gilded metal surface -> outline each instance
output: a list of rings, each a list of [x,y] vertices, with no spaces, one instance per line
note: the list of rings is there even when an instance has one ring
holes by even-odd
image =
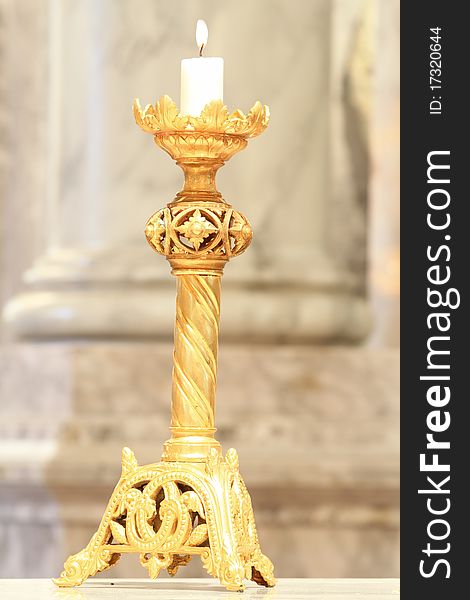
[[[238,109],[230,113],[221,100],[215,100],[206,105],[199,117],[180,114],[176,105],[170,97],[165,95],[158,100],[154,106],[148,104],[143,110],[138,100],[134,100],[134,114],[137,124],[145,131],[154,135],[156,143],[171,155],[174,159],[191,156],[201,156],[227,160],[235,153],[243,149],[247,143],[247,139],[261,134],[268,125],[269,117],[269,108],[257,102],[246,115]]]
[[[174,344],[173,397],[171,423],[172,428],[183,427],[214,428],[215,424],[214,419],[217,366],[217,356],[220,303],[220,277],[216,275],[202,276],[189,274],[177,277],[177,293]]]
[[[60,577],[54,581],[58,586],[67,587],[79,585],[89,577],[114,565],[123,553],[136,553],[140,555],[140,562],[148,571],[150,577],[156,578],[164,568],[173,576],[180,566],[187,564],[194,555],[199,555],[206,570],[230,590],[243,590],[243,578],[250,579],[261,585],[270,586],[275,584],[272,562],[261,553],[249,495],[239,473],[237,452],[231,448],[223,458],[216,450],[210,451],[203,463],[181,463],[163,462],[139,467],[131,450],[124,447],[122,457],[122,475],[111,497],[99,527],[86,548],[67,559]]]
[[[148,242],[155,251],[170,258],[185,257],[189,255],[195,258],[211,257],[220,258],[227,260],[242,253],[249,245],[252,238],[252,229],[246,217],[225,203],[214,203],[210,206],[201,202],[197,204],[193,202],[179,202],[171,206],[160,210],[153,215],[147,223],[145,232]]]
[[[111,497],[98,530],[83,550],[67,559],[62,574],[54,583],[67,587],[81,584],[88,577],[113,565],[123,553],[138,553],[142,564],[155,579],[163,568],[173,575],[195,555],[199,555],[206,570],[230,590],[242,590],[244,577],[261,585],[274,586],[273,564],[260,550],[250,498],[239,472],[237,452],[231,448],[223,458],[219,442],[215,438],[215,405],[221,278],[225,262],[246,250],[253,235],[248,220],[224,201],[215,184],[215,173],[233,154],[246,146],[248,138],[258,135],[267,127],[269,109],[257,102],[247,115],[238,110],[230,114],[220,100],[209,103],[198,118],[179,114],[174,102],[166,95],[154,105],[141,109],[137,100],[133,105],[137,124],[145,131],[153,134],[156,143],[170,154],[184,170],[185,186],[168,205],[154,214],[147,223],[145,233],[150,246],[169,260],[177,284],[171,423],[171,437],[165,444],[161,462],[139,467],[131,450],[124,448],[122,456],[122,475]]]

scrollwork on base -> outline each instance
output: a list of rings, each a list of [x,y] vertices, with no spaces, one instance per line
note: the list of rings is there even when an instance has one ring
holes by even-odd
[[[99,532],[96,532],[92,537],[87,546],[82,550],[76,554],[69,557],[64,564],[64,569],[59,578],[52,580],[55,584],[61,587],[70,587],[78,585],[84,582],[87,578],[107,569],[117,562],[122,554],[115,553],[102,545],[98,540]]]
[[[248,578],[260,585],[273,586],[275,582],[272,563],[260,550],[250,498],[238,470],[238,458],[235,450],[229,450],[225,458],[211,451],[205,463],[162,462],[139,467],[132,452],[126,447],[123,451],[121,478],[113,493],[98,530],[84,549],[67,559],[61,576],[53,582],[60,587],[78,586],[89,577],[112,566],[123,553],[139,553],[141,563],[148,571],[150,577],[156,578],[163,568],[171,575],[175,575],[179,567],[187,564],[195,553],[199,555],[206,570],[213,576],[217,577],[228,590],[243,590],[243,579]]]

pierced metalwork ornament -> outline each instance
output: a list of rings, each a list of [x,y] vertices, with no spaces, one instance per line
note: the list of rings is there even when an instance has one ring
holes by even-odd
[[[220,302],[220,284],[223,267],[229,259],[242,253],[251,241],[252,231],[248,220],[225,201],[215,187],[215,174],[225,161],[246,146],[248,138],[258,135],[268,126],[269,109],[257,102],[247,115],[238,110],[230,114],[221,101],[210,102],[197,117],[181,115],[172,99],[165,95],[154,106],[148,105],[143,111],[137,99],[134,103],[135,121],[144,131],[154,134],[155,142],[175,159],[186,175],[184,187],[166,207],[156,212],[147,222],[145,234],[150,247],[167,258],[177,279],[177,289],[171,421],[171,438],[165,443],[161,462],[140,467],[131,449],[123,448],[121,477],[110,499],[99,528],[85,548],[66,560],[62,574],[53,582],[62,587],[78,586],[89,577],[114,565],[123,553],[137,553],[151,578],[156,578],[163,568],[173,575],[195,555],[199,555],[205,569],[229,590],[244,590],[243,579],[251,579],[260,585],[274,586],[273,564],[260,550],[250,497],[239,472],[237,452],[232,448],[223,456],[219,442],[215,438],[215,400]]]

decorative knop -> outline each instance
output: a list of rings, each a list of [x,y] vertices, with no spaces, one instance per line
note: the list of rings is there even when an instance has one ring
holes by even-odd
[[[155,213],[147,223],[145,232],[148,242],[155,251],[168,257],[213,255],[215,257],[223,257],[227,260],[242,253],[250,244],[252,237],[252,229],[247,219],[240,213],[227,205],[219,207],[210,207],[202,205],[186,205],[182,203],[165,208]]]

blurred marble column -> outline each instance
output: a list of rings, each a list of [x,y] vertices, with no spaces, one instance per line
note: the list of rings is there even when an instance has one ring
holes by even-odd
[[[181,173],[134,125],[130,109],[134,95],[151,102],[165,92],[179,99],[179,59],[194,54],[194,25],[198,17],[207,17],[211,33],[208,53],[226,57],[226,102],[247,110],[258,98],[272,106],[272,125],[266,134],[220,172],[219,186],[225,198],[248,215],[255,229],[255,240],[249,252],[229,267],[224,283],[222,331],[226,338],[327,341],[355,341],[367,334],[369,315],[365,295],[365,241],[368,162],[366,145],[369,43],[367,24],[370,3],[359,0],[299,2],[292,11],[285,1],[204,2],[137,0],[132,2],[49,0],[49,144],[41,160],[47,164],[47,206],[45,220],[36,224],[45,240],[42,252],[24,275],[24,288],[8,302],[3,315],[14,334],[28,338],[61,337],[172,337],[175,288],[166,263],[150,252],[141,232],[147,218],[174,196],[181,186]]]
[[[153,52],[151,45],[146,46],[145,23],[129,22],[130,2],[119,6],[112,2],[50,0],[47,4],[49,12],[48,36],[44,41],[49,44],[49,90],[47,158],[37,157],[47,171],[47,190],[46,209],[37,226],[43,230],[44,244],[38,257],[24,275],[26,288],[5,307],[5,319],[20,336],[33,337],[123,335],[138,334],[146,318],[145,309],[155,310],[160,295],[154,294],[153,303],[145,292],[146,283],[164,278],[169,291],[170,285],[166,265],[156,261],[150,263],[143,238],[139,236],[149,212],[139,201],[140,186],[150,185],[142,173],[138,135],[134,130],[131,112],[132,97],[127,90],[137,80],[130,75],[133,47],[131,31],[142,30],[146,52]],[[156,77],[144,68],[138,73],[152,88]],[[147,162],[144,168],[150,172],[156,168]],[[175,188],[178,184],[175,178],[167,188]],[[142,319],[134,319],[137,312]]]

